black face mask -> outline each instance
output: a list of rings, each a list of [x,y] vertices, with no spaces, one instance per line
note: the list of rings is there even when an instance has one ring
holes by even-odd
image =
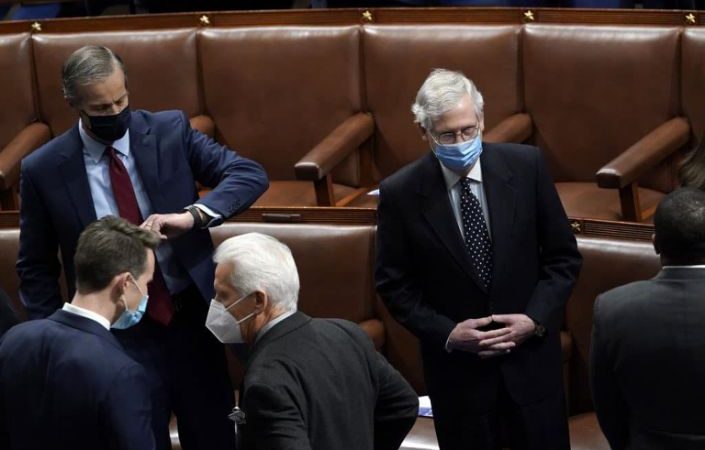
[[[124,108],[121,112],[115,115],[103,116],[94,116],[88,115],[84,110],[84,114],[87,116],[90,131],[98,138],[107,142],[112,142],[119,139],[124,136],[130,124],[131,115],[129,106]]]

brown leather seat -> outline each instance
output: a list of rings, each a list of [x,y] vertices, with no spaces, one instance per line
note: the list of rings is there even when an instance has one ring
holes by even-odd
[[[64,62],[73,51],[85,45],[105,45],[120,55],[126,65],[131,108],[152,110],[181,109],[191,118],[192,126],[208,135],[213,136],[213,121],[203,113],[196,50],[196,28],[152,31],[124,31],[92,32],[57,34],[45,33],[33,36],[34,59],[36,70],[40,111],[41,116],[49,125],[54,136],[62,133],[75,124],[78,118],[63,98],[61,87],[61,69]]]
[[[287,27],[252,27],[204,30],[199,37],[199,48],[205,104],[217,124],[217,140],[264,165],[270,179],[270,190],[255,204],[259,206],[301,206],[338,204],[353,192],[360,182],[359,147],[371,136],[372,122],[368,115],[361,114],[359,35],[359,26],[326,27]]]
[[[519,41],[522,27],[514,25],[371,25],[363,29],[362,50],[365,60],[365,80],[367,104],[375,122],[373,159],[375,183],[430,151],[427,143],[422,141],[410,109],[419,88],[432,69],[439,67],[461,71],[475,82],[485,99],[485,140],[493,142],[507,141],[520,142],[528,138],[532,131],[531,120],[524,112],[520,80]],[[362,196],[352,202],[351,206],[376,207],[376,197]]]
[[[29,33],[0,35],[0,106],[0,176],[0,209],[11,210],[18,208],[17,193],[19,174],[19,164],[22,158],[50,139],[49,129],[45,124],[37,122],[38,118],[35,108],[32,80],[32,65],[31,38]]]
[[[688,120],[680,116],[679,69],[679,29],[675,27],[629,27],[570,25],[529,25],[524,27],[522,51],[526,110],[531,115],[535,128],[534,141],[544,151],[562,201],[569,216],[598,218],[612,220],[641,220],[649,217],[658,201],[675,186],[675,153],[685,145],[689,138]],[[611,189],[613,193],[603,192],[601,188]]]

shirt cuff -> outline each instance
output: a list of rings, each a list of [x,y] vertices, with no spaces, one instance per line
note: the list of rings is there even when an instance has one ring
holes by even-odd
[[[446,352],[451,353],[452,351],[452,349],[447,345],[449,345],[450,335],[449,335],[446,341],[444,348]]]
[[[216,213],[205,205],[197,203],[194,203],[193,206],[194,206],[207,215],[209,220],[204,224],[202,228],[208,228],[215,225],[222,223],[222,217],[220,214]]]

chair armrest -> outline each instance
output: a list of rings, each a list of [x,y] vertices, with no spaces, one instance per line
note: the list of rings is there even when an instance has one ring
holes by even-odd
[[[686,119],[681,117],[676,117],[659,126],[600,169],[596,174],[598,187],[620,189],[632,183],[667,157],[687,143],[689,139],[690,127]]]
[[[484,141],[492,143],[508,142],[515,143],[522,143],[531,136],[533,125],[530,115],[522,112],[508,117],[502,121],[486,133],[483,137]]]
[[[26,156],[43,144],[49,141],[51,134],[50,128],[45,123],[36,122],[27,126],[22,130],[2,149],[0,149],[0,190],[8,189],[17,183],[19,176],[20,161]]]
[[[381,320],[377,319],[368,319],[358,324],[366,333],[372,340],[376,349],[381,350],[385,343],[385,329],[384,325]]]
[[[328,175],[335,167],[363,143],[371,137],[374,130],[374,122],[370,114],[358,113],[347,119],[337,127],[317,145],[296,163],[295,170],[297,179],[304,180],[317,181]]]
[[[206,115],[198,115],[193,117],[189,121],[192,128],[212,138],[214,137],[215,127],[214,122],[212,118]]]

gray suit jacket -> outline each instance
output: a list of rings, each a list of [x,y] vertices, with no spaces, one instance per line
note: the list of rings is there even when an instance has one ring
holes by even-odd
[[[598,297],[595,304],[591,356],[591,381],[594,404],[601,427],[613,449],[705,449],[705,269],[683,268],[665,268],[653,279],[629,284],[609,291]]]

